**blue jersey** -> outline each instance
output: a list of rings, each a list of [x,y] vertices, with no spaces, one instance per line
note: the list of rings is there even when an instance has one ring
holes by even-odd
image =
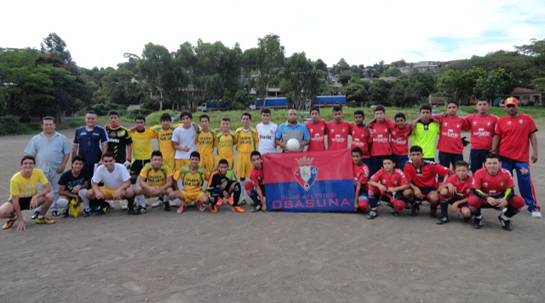
[[[93,130],[88,131],[85,125],[76,129],[73,144],[79,144],[78,154],[83,156],[85,165],[93,165],[99,162],[101,158],[102,154],[102,143],[107,142],[109,139],[106,131],[103,127],[99,126],[95,126]]]

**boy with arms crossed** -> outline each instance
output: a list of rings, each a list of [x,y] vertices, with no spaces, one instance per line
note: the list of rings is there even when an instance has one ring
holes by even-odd
[[[467,162],[463,161],[457,161],[455,167],[456,175],[451,175],[437,190],[440,194],[441,217],[435,222],[440,225],[449,222],[448,213],[454,213],[459,209],[465,221],[468,221],[472,216],[467,202],[469,197],[472,193],[471,187],[473,180],[472,176],[468,176],[469,166]]]
[[[171,138],[172,140],[172,145],[175,150],[175,168],[176,170],[182,167],[190,164],[190,157],[191,153],[195,150],[196,134],[196,129],[192,125],[192,115],[189,111],[184,111],[180,114],[180,118],[182,122],[182,125],[176,128],[173,133]]]

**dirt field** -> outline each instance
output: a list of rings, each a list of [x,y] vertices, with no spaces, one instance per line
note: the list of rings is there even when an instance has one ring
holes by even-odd
[[[426,206],[419,217],[409,217],[405,210],[399,218],[392,217],[385,206],[379,208],[380,217],[371,221],[356,213],[267,213],[251,214],[247,205],[247,213],[237,214],[224,207],[216,214],[190,209],[182,215],[155,209],[141,216],[129,216],[117,209],[101,217],[57,218],[57,224],[50,226],[36,226],[30,219],[31,211],[24,212],[28,230],[18,233],[15,228],[0,232],[2,276],[0,283],[0,302],[331,302],[543,302],[545,297],[545,281],[543,272],[545,220],[532,219],[525,210],[513,219],[514,231],[506,232],[501,229],[495,210],[484,210],[485,226],[480,230],[474,230],[457,215],[451,216],[451,223],[439,227],[428,215]],[[0,137],[1,153],[0,197],[4,202],[9,194],[9,180],[18,169],[22,153],[31,136]],[[545,154],[542,148],[539,162],[531,167],[538,197],[545,195]],[[538,135],[539,146],[544,147],[545,135],[542,131]],[[66,131],[67,138],[72,139],[73,131]]]

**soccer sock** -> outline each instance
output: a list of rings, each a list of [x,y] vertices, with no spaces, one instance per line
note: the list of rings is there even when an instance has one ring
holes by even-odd
[[[146,207],[145,200],[145,196],[143,195],[139,195],[137,196],[136,197],[136,198],[138,202],[141,207]]]
[[[61,198],[57,200],[57,207],[59,208],[63,208],[61,209],[67,208],[68,204],[68,200],[63,198]]]
[[[238,202],[242,193],[242,195],[246,192],[244,190],[244,193],[241,190],[240,184],[235,184],[234,189],[234,203],[238,204]],[[243,184],[242,185],[243,187]]]
[[[84,207],[84,209],[89,209],[90,205],[90,202],[86,195],[87,191],[86,189],[83,189],[78,192],[78,196],[82,199]]]
[[[128,209],[130,210],[134,210],[134,198],[135,200],[134,195],[133,197],[127,198],[128,205]]]
[[[178,199],[175,199],[171,201],[171,205],[180,206],[181,204],[181,203],[180,199],[176,198]]]
[[[107,203],[106,200],[102,199],[98,201],[98,203],[101,209],[105,210],[109,205],[108,201]]]
[[[376,210],[377,202],[377,200],[375,196],[371,196],[369,197],[368,198],[368,199],[370,206],[372,210]]]
[[[502,218],[505,217],[508,219],[503,218],[505,219],[503,220],[507,220],[512,217],[518,213],[518,210],[514,207],[512,205],[508,205],[507,208],[507,210],[502,214]]]
[[[239,180],[239,190],[240,192],[240,188],[244,188],[244,186],[245,180],[241,180],[240,182]],[[242,196],[242,199],[245,199],[246,195],[244,191],[243,193],[240,193],[239,196],[240,199],[240,196]],[[238,199],[236,199],[237,201],[238,203]]]
[[[448,217],[448,205],[447,201],[440,201],[441,216],[444,217]]]

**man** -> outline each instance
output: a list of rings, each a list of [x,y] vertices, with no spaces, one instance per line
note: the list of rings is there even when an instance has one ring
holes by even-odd
[[[368,168],[371,166],[370,153],[372,146],[372,138],[370,133],[366,126],[363,122],[365,118],[365,113],[361,110],[356,110],[354,113],[354,119],[355,123],[351,125],[351,135],[352,139],[351,146],[353,148],[358,147],[362,150],[363,156],[362,161],[366,164]]]
[[[537,128],[531,116],[518,113],[518,99],[511,97],[506,99],[504,103],[506,111],[509,114],[499,119],[496,125],[492,146],[492,152],[498,152],[502,163],[502,167],[511,172],[516,169],[518,183],[520,195],[524,198],[528,210],[532,217],[537,218],[541,218],[540,208],[537,203],[534,186],[530,174],[529,158],[530,144],[532,145],[532,151],[531,157],[532,163],[536,163],[538,159],[537,137],[536,136]]]
[[[476,108],[479,113],[469,115],[464,118],[470,125],[471,136],[470,140],[471,144],[470,157],[470,170],[474,176],[477,170],[483,167],[486,156],[492,148],[492,143],[494,135],[494,131],[498,118],[497,116],[489,113],[488,112],[490,105],[488,100],[484,98],[476,99]]]
[[[42,119],[41,125],[43,132],[35,136],[31,139],[24,152],[35,157],[37,162],[37,168],[41,170],[48,180],[53,192],[54,199],[50,209],[53,216],[59,216],[57,201],[59,197],[59,187],[58,182],[63,172],[70,157],[71,148],[70,143],[65,136],[55,131],[56,125],[55,118],[47,116]],[[37,217],[41,209],[39,206],[32,217],[33,220]]]
[[[41,205],[42,207],[37,218],[34,220],[38,224],[52,224],[56,222],[44,217],[53,201],[54,197],[51,191],[51,186],[43,173],[40,169],[35,169],[36,164],[34,156],[26,155],[21,159],[21,171],[15,174],[10,181],[10,197],[8,201],[0,207],[0,218],[9,218],[8,222],[3,225],[3,230],[9,229],[18,221],[17,231],[27,230],[22,215],[22,210],[33,209]],[[42,185],[43,189],[39,192],[38,184]]]
[[[305,125],[309,132],[310,136],[310,140],[309,145],[307,151],[323,151],[326,149],[325,142],[325,137],[328,131],[327,128],[327,124],[324,120],[320,118],[320,111],[319,107],[312,107],[310,111],[311,121],[308,121]]]
[[[306,126],[301,123],[297,121],[298,114],[296,109],[289,109],[287,114],[288,120],[280,125],[277,131],[276,138],[276,143],[282,148],[283,152],[288,152],[287,146],[287,141],[293,138],[297,139],[300,143],[300,150],[298,151],[303,151],[305,147],[309,144],[310,140],[310,135]]]
[[[108,114],[110,125],[106,127],[108,136],[108,151],[113,153],[116,161],[116,163],[124,164],[127,167],[129,167],[132,161],[132,140],[130,135],[130,131],[126,127],[119,125],[120,115],[119,117],[119,112],[115,110],[111,110]]]
[[[272,153],[276,153],[276,149],[275,136],[279,125],[269,120],[271,119],[271,110],[268,108],[262,108],[260,116],[262,122],[257,125],[256,128],[258,135],[259,142],[258,146],[258,150],[261,154]]]
[[[463,161],[463,150],[464,146],[461,137],[461,131],[465,131],[471,129],[468,121],[462,118],[457,115],[458,107],[457,103],[454,101],[448,101],[447,106],[446,115],[434,115],[433,118],[439,121],[440,125],[440,134],[437,148],[439,151],[439,162],[442,166],[449,167],[455,167],[456,162]]]
[[[150,162],[152,147],[151,140],[156,138],[156,131],[146,128],[146,118],[139,114],[135,119],[135,130],[131,134],[133,145],[133,162],[130,169],[131,181],[131,185],[133,189],[136,189],[136,185],[138,177],[143,167]],[[142,194],[135,197],[139,203],[140,207],[144,210],[146,209],[145,198]],[[125,204],[121,202],[121,209],[123,210],[127,209]]]
[[[195,128],[192,125],[192,115],[189,111],[184,111],[180,114],[180,118],[182,122],[181,126],[175,129],[172,135],[172,145],[175,150],[175,168],[176,170],[182,167],[190,164],[190,158],[191,152],[195,150],[196,132]]]
[[[349,122],[343,121],[343,116],[342,107],[337,105],[333,107],[332,113],[333,115],[333,120],[327,123],[328,137],[328,150],[344,149],[348,148],[348,136],[351,132],[351,126]]]
[[[412,142],[413,146],[415,145],[420,146],[425,156],[424,160],[435,161],[436,141],[436,137],[440,132],[440,127],[435,121],[431,119],[431,114],[432,110],[430,105],[422,105],[420,108],[420,117],[412,123]]]
[[[76,129],[72,150],[72,159],[78,154],[83,155],[85,167],[93,174],[95,166],[95,164],[101,164],[101,157],[108,151],[108,136],[106,130],[102,127],[97,125],[98,119],[96,113],[92,110],[87,112],[85,118],[86,126],[83,126]]]
[[[371,175],[375,174],[382,166],[384,157],[392,154],[392,150],[390,144],[390,128],[396,127],[395,123],[390,120],[387,120],[385,116],[385,109],[381,104],[374,109],[374,117],[373,121],[369,123],[369,127],[373,142],[371,152],[371,168],[370,166]]]
[[[493,208],[502,211],[498,218],[504,230],[511,232],[512,228],[510,219],[519,212],[520,208],[524,207],[524,199],[519,196],[514,195],[514,183],[511,175],[508,170],[501,168],[500,156],[496,154],[491,153],[486,156],[485,167],[477,171],[473,179],[472,187],[473,189],[473,195],[470,196],[468,201],[469,207],[474,218],[473,224],[473,228],[478,229],[482,228],[482,223],[483,217],[481,213],[481,208]]]
[[[123,164],[115,163],[114,155],[108,151],[102,157],[102,161],[104,165],[99,166],[93,175],[92,180],[92,188],[87,193],[87,197],[90,199],[95,199],[99,200],[100,209],[97,214],[98,215],[104,214],[108,206],[105,200],[120,200],[127,199],[128,203],[128,214],[137,215],[141,212],[134,209],[134,199],[135,193],[131,185],[130,176]],[[98,186],[102,181],[105,186]]]
[[[137,196],[142,195],[148,198],[154,197],[158,197],[158,204],[154,203],[152,207],[156,207],[163,203],[165,211],[170,211],[169,199],[169,195],[172,191],[173,181],[172,177],[173,175],[172,171],[169,165],[163,163],[162,153],[157,150],[152,152],[151,162],[145,165],[141,171],[139,176],[138,185],[135,192]],[[145,206],[140,209],[140,212],[145,213],[147,209]]]
[[[90,181],[92,177],[89,172],[84,166],[84,160],[81,155],[77,155],[72,161],[71,165],[72,169],[62,174],[62,175],[58,183],[60,196],[58,201],[58,205],[62,210],[63,217],[68,217],[69,211],[70,201],[75,200],[78,206],[75,211],[79,210],[79,206],[83,203],[84,209],[84,216],[87,217],[91,215],[90,208],[90,202],[86,195],[88,190]]]
[[[177,211],[178,215],[185,211],[186,205],[194,201],[200,204],[199,210],[204,212],[209,204],[209,199],[206,193],[207,191],[205,186],[209,177],[209,173],[202,167],[198,166],[200,159],[200,155],[196,150],[190,153],[190,164],[179,168],[174,175],[175,181],[182,180],[183,189],[181,190],[172,191],[169,196],[171,200],[180,199],[181,204]],[[236,211],[235,208],[232,209]]]

